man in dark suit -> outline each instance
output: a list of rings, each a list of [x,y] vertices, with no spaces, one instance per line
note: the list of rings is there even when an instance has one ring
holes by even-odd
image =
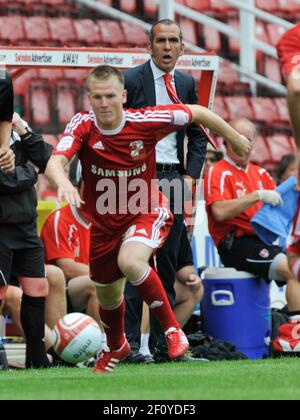
[[[184,222],[182,200],[183,186],[187,183],[192,186],[200,176],[205,159],[207,141],[200,128],[193,124],[186,129],[182,129],[159,142],[156,150],[157,174],[159,181],[166,180],[171,182],[178,181],[180,187],[173,193],[167,194],[171,209],[175,216],[174,224],[170,234],[164,246],[157,254],[157,268],[172,307],[175,307],[175,294],[174,285],[176,272],[185,267],[187,283],[197,286],[201,281],[194,270],[192,252]],[[151,106],[172,104],[166,85],[165,75],[172,75],[171,85],[181,102],[193,104],[198,103],[194,79],[190,76],[174,70],[179,57],[184,53],[184,46],[181,29],[174,21],[165,19],[154,24],[151,30],[148,47],[152,58],[145,64],[129,70],[125,71],[125,88],[128,92],[128,99],[125,107],[138,109]],[[140,343],[140,329],[142,309],[142,302],[137,298],[132,286],[128,283],[125,294],[127,306],[126,321],[126,333],[133,350],[131,362],[144,362],[138,352]],[[165,358],[165,352],[163,348],[164,340],[158,324],[152,319],[151,324],[151,333],[156,337],[154,344],[156,348],[154,357],[157,361]],[[187,164],[185,169],[184,139],[187,134],[188,140]]]

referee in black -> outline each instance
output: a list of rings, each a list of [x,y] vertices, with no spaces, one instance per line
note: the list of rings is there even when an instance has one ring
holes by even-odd
[[[44,256],[43,247],[37,233],[37,199],[34,185],[37,181],[38,173],[43,172],[52,152],[52,147],[44,142],[41,136],[30,131],[17,114],[13,116],[13,132],[10,141],[10,153],[14,155],[13,163],[9,169],[0,164],[0,286],[0,299],[3,295],[12,276],[17,278],[23,290],[23,296],[21,306],[21,323],[26,339],[26,368],[46,368],[51,366],[47,358],[44,339],[45,313],[45,298],[48,293],[48,283],[45,275]],[[12,115],[12,109],[1,108],[1,115]],[[6,102],[12,104],[11,89]],[[10,89],[10,84],[6,83],[6,89]],[[2,85],[4,92],[8,93]]]

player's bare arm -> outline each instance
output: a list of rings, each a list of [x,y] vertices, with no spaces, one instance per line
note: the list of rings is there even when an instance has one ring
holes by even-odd
[[[213,215],[216,221],[221,222],[227,221],[232,219],[238,216],[251,207],[256,204],[260,201],[258,192],[253,192],[237,199],[227,200],[214,202],[211,207]]]
[[[0,124],[0,148],[9,148],[10,143],[10,139],[12,130],[12,123],[9,121],[1,121]]]
[[[0,148],[0,169],[6,172],[10,172],[15,170],[15,155],[13,151],[11,149],[7,148]]]
[[[49,180],[55,184],[58,190],[57,193],[59,202],[66,201],[70,204],[80,208],[84,202],[81,198],[76,188],[72,184],[66,175],[64,170],[65,166],[70,162],[65,156],[56,155],[51,157],[48,163],[45,173]]]
[[[198,105],[188,105],[188,108],[192,111],[193,117],[193,122],[197,124],[201,124],[211,130],[215,133],[221,136],[227,141],[231,144],[235,153],[239,156],[243,157],[248,155],[251,151],[251,147],[250,143],[247,138],[241,135],[228,124],[219,116],[213,112],[206,108]]]

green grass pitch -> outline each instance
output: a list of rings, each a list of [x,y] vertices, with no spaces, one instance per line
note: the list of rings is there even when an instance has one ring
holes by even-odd
[[[41,370],[0,372],[0,400],[43,400],[170,400],[244,399],[300,399],[300,359],[290,359],[256,361],[193,363],[186,364],[176,363],[158,365],[138,366],[120,365],[113,374],[106,374],[94,375],[90,369],[74,369],[62,368],[45,371]]]

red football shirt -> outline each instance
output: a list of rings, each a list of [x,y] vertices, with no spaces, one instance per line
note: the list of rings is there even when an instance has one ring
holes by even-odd
[[[84,195],[83,199],[86,203],[83,209],[86,213],[88,218],[102,233],[110,235],[119,233],[130,226],[134,221],[137,215],[149,213],[159,205],[161,200],[156,179],[156,158],[155,149],[156,143],[167,135],[192,122],[192,115],[189,109],[184,105],[179,104],[135,110],[124,110],[121,126],[112,131],[103,130],[98,127],[94,111],[79,113],[71,120],[54,152],[57,155],[63,155],[70,161],[74,155],[78,154],[83,169]]]
[[[227,158],[215,164],[208,172],[205,177],[205,195],[210,233],[216,245],[223,241],[233,228],[237,229],[237,236],[250,235],[256,235],[250,223],[250,221],[263,205],[261,202],[253,206],[235,218],[224,222],[217,222],[212,215],[211,205],[216,202],[240,198],[257,190],[262,189],[274,190],[276,187],[269,173],[264,169],[250,163],[245,171],[238,167]]]
[[[299,23],[293,27],[289,30],[285,32],[278,43],[277,48],[279,59],[282,65],[283,71],[287,78],[294,69],[299,75],[300,67],[300,23]]]
[[[69,205],[52,213],[46,221],[41,232],[41,238],[44,244],[46,262],[50,263],[55,260],[63,258],[68,258],[81,263],[88,265],[89,263],[90,237],[90,226],[79,215],[76,208]]]

